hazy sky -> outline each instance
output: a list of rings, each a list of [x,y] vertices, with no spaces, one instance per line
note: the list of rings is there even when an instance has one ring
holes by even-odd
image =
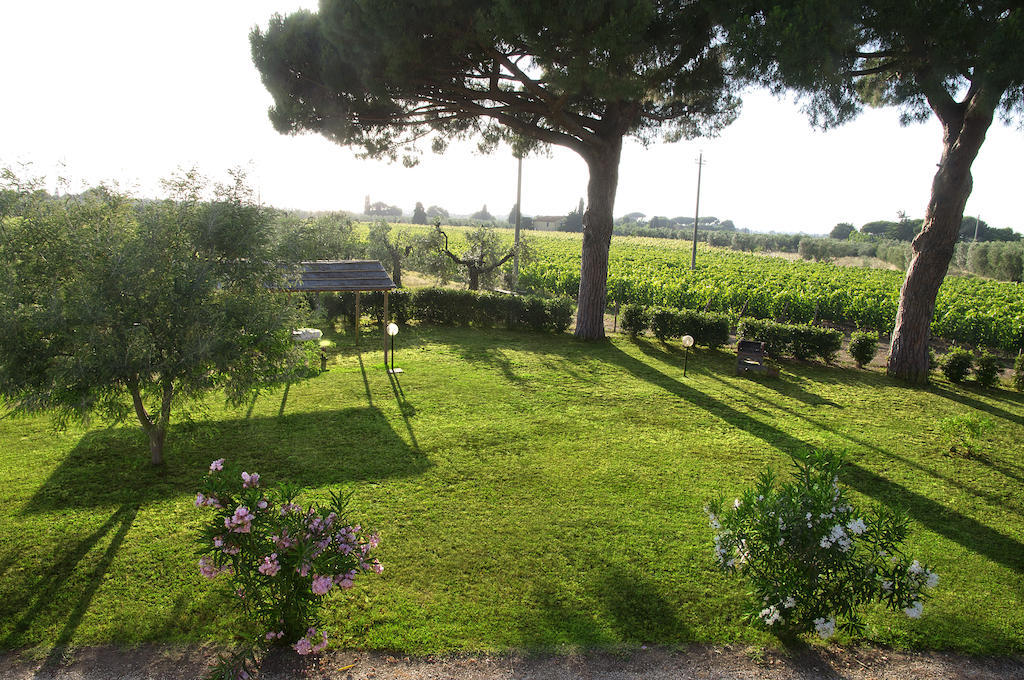
[[[315,136],[285,137],[274,132],[265,113],[272,102],[249,58],[248,31],[274,14],[316,4],[294,0],[184,0],[174,3],[103,0],[34,1],[5,3],[0,31],[0,93],[0,165],[31,161],[35,174],[70,176],[73,189],[110,180],[143,195],[157,195],[158,181],[179,167],[197,166],[215,178],[232,166],[246,166],[263,202],[285,208],[362,210],[364,196],[401,206],[409,215],[416,200],[468,215],[485,204],[494,215],[506,216],[514,203],[516,164],[509,152],[480,157],[468,144],[438,157],[426,151],[418,168],[356,159],[354,152]],[[700,211],[757,230],[826,232],[840,220],[860,225],[873,219],[896,219],[897,210],[922,217],[942,143],[938,122],[899,128],[895,109],[868,111],[852,124],[826,133],[812,130],[796,105],[759,93],[747,94],[742,116],[718,138],[643,147],[628,142],[623,152],[615,215],[636,211],[669,217],[694,214],[698,151],[705,154]],[[993,225],[1024,231],[1021,180],[1015,168],[1024,154],[1024,132],[995,124],[974,166],[975,188],[966,210]],[[566,214],[586,195],[586,166],[573,152],[555,148],[550,158],[530,158],[524,162],[523,213],[530,215]]]

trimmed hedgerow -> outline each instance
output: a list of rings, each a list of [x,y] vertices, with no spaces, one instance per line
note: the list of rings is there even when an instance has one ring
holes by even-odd
[[[842,335],[839,331],[815,326],[794,324],[783,324],[766,320],[745,319],[739,324],[738,338],[765,342],[768,354],[776,357],[787,354],[799,359],[808,359],[816,356],[826,363],[832,363],[841,347]]]
[[[488,291],[484,292],[439,288],[425,288],[414,290],[397,290],[389,292],[389,317],[402,324],[415,320],[438,325],[453,326],[470,326],[487,328],[528,329],[540,331],[564,332],[571,324],[574,312],[572,301],[564,298],[548,299],[530,296],[519,296]],[[351,324],[355,321],[355,293],[340,293],[326,298],[324,305],[330,321],[342,316]],[[383,292],[364,293],[361,302],[361,312],[370,313],[380,322],[383,314]]]
[[[693,337],[696,345],[714,348],[728,343],[731,321],[729,315],[718,313],[706,313],[690,310],[676,310],[660,308],[654,310],[651,315],[651,330],[659,340],[665,341],[671,338],[679,338],[685,335]]]
[[[1014,365],[1014,374],[1012,382],[1015,389],[1024,392],[1024,355],[1019,354],[1016,359]]]

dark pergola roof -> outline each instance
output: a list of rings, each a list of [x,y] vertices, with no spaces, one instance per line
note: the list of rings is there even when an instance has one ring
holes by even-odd
[[[385,291],[395,289],[395,285],[381,263],[375,260],[318,260],[301,262],[300,267],[301,280],[297,283],[285,288],[285,290],[309,292],[322,291]]]

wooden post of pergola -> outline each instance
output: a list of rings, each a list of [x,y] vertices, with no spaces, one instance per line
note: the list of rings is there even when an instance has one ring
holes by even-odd
[[[361,313],[360,292],[384,292],[384,304],[382,329],[385,367],[388,359],[388,338],[386,329],[389,322],[388,311],[388,295],[396,286],[380,262],[375,260],[319,260],[301,262],[300,280],[285,288],[285,290],[300,292],[356,292],[356,313],[355,336],[357,346],[359,339],[359,320]]]

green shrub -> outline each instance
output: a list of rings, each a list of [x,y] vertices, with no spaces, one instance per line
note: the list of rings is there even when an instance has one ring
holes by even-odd
[[[766,320],[752,319],[744,319],[738,326],[737,334],[739,339],[754,340],[764,342],[766,353],[774,358],[790,353],[791,339],[786,325]]]
[[[908,532],[908,517],[879,504],[870,514],[857,509],[838,483],[842,461],[835,455],[815,452],[798,461],[792,482],[779,485],[770,469],[763,472],[757,484],[725,509],[720,499],[706,508],[714,534],[714,548],[717,564],[723,571],[745,577],[751,595],[746,618],[767,629],[792,633],[813,632],[826,639],[839,628],[853,632],[861,629],[859,608],[873,602],[916,619],[923,612],[924,589],[937,586],[938,576],[916,560],[912,561],[899,549]]]
[[[546,302],[548,317],[548,329],[554,332],[559,333],[565,332],[572,323],[574,311],[572,301],[566,298],[562,297],[548,300]]]
[[[806,359],[816,356],[827,363],[831,363],[841,347],[842,335],[839,331],[815,326],[795,324],[783,324],[765,320],[748,319],[741,322],[738,331],[738,338],[766,342],[766,352],[775,358],[785,354],[790,354],[799,359]]]
[[[650,324],[653,334],[660,340],[664,342],[670,338],[679,336],[678,325],[678,313],[674,310],[659,308],[651,312],[651,319]]]
[[[548,322],[548,317],[547,310],[544,299],[539,297],[528,297],[525,303],[525,322],[527,327],[534,331],[542,331],[546,329]]]
[[[1024,354],[1019,354],[1016,359],[1014,365],[1013,385],[1016,390],[1024,392]]]
[[[718,313],[707,313],[690,310],[677,310],[657,308],[650,315],[650,329],[659,340],[665,341],[671,338],[679,338],[686,334],[693,337],[696,345],[714,348],[728,343],[731,324],[729,315]]]
[[[632,304],[628,304],[622,307],[620,325],[624,331],[634,338],[644,333],[650,324],[650,317],[646,309],[640,305]]]
[[[849,352],[859,368],[871,362],[877,353],[878,334],[873,332],[857,331],[852,334],[849,346]]]
[[[676,338],[687,334],[693,337],[697,345],[713,348],[728,344],[731,325],[731,320],[728,315],[720,313],[707,313],[688,310],[681,310],[676,317]]]
[[[939,429],[947,443],[951,454],[956,454],[966,457],[973,457],[977,452],[980,436],[992,427],[992,422],[988,419],[965,415],[942,418],[939,423]]]
[[[947,379],[955,383],[959,383],[963,381],[970,371],[973,365],[973,355],[963,348],[953,347],[944,357],[942,365],[942,370]]]
[[[976,381],[984,387],[993,387],[998,380],[999,366],[998,358],[989,352],[982,352],[976,359],[974,372]]]
[[[438,325],[470,325],[478,327],[504,327],[510,329],[529,329],[537,331],[564,332],[571,324],[574,311],[572,301],[565,298],[551,300],[539,297],[527,297],[500,293],[436,288],[418,289],[406,304],[408,318]]]

